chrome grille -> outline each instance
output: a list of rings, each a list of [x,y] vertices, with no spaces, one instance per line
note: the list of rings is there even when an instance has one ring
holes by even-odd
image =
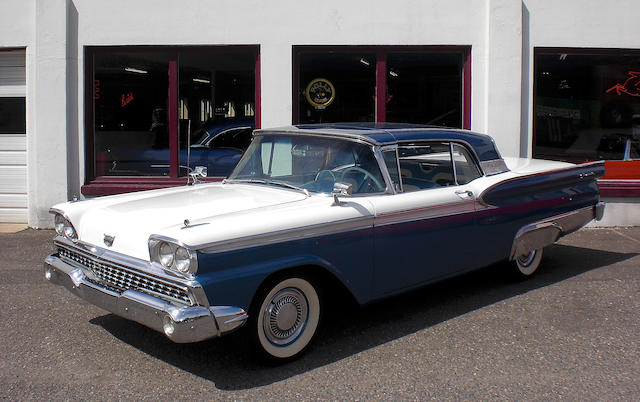
[[[58,254],[61,259],[81,265],[91,271],[97,279],[96,283],[121,293],[126,290],[134,290],[143,292],[167,300],[189,305],[194,304],[191,300],[186,289],[174,284],[149,275],[145,275],[96,257],[63,247],[58,246]]]

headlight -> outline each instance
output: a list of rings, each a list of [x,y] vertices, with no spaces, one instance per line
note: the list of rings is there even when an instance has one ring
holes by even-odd
[[[66,220],[62,215],[58,214],[56,214],[54,219],[54,223],[55,229],[57,233],[62,235],[64,231],[65,222]]]
[[[171,268],[174,260],[174,256],[175,248],[172,244],[165,242],[161,242],[158,252],[158,256],[161,264],[167,268]]]
[[[185,273],[189,272],[189,268],[191,259],[191,255],[188,250],[183,247],[177,247],[175,254],[175,268],[179,271]]]
[[[165,268],[177,272],[183,276],[192,277],[197,271],[197,256],[196,252],[180,244],[176,241],[168,239],[161,239],[153,237],[149,239],[149,248],[150,258],[152,262],[156,262],[160,264]]]
[[[77,240],[77,233],[70,221],[65,218],[62,214],[56,212],[54,219],[54,223],[55,229],[57,233],[66,237],[73,241]]]

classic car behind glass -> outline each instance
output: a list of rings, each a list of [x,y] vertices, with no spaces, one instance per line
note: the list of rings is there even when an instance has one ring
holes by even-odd
[[[540,266],[543,248],[604,214],[596,179],[605,173],[602,161],[580,165],[531,159],[501,158],[491,137],[462,130],[400,125],[344,125],[296,126],[256,131],[251,145],[226,181],[105,197],[57,205],[51,209],[58,234],[54,240],[56,252],[44,261],[45,278],[97,306],[161,332],[176,342],[195,342],[229,333],[244,325],[259,353],[274,360],[292,359],[306,349],[315,334],[323,309],[323,296],[345,288],[361,305],[505,260],[511,261],[512,271],[523,278],[533,275]]]
[[[188,136],[180,135],[179,150],[178,155],[181,171],[186,172],[196,166],[207,167],[209,176],[226,177],[231,172],[250,143],[254,124],[254,118],[233,118],[207,122]],[[142,175],[161,176],[169,176],[169,169],[170,151],[168,141],[168,132],[158,136],[163,139],[146,148],[128,146],[110,146],[107,152],[102,152],[97,155],[97,164],[99,175],[115,176],[129,175],[138,176]],[[186,124],[181,124],[182,132],[186,133],[191,131]]]

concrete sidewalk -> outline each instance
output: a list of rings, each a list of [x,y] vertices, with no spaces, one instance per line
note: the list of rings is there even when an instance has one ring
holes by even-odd
[[[3,234],[16,233],[23,230],[27,229],[29,227],[25,224],[18,224],[4,223],[0,223],[0,234]]]

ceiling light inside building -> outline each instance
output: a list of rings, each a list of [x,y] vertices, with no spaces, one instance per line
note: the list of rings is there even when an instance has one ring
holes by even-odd
[[[141,74],[147,74],[148,72],[149,71],[134,68],[130,67],[125,67],[124,70],[128,72],[136,73]]]
[[[361,58],[360,60],[360,64],[361,63],[367,66],[371,65],[370,64],[369,61],[368,61],[363,58]]]
[[[201,83],[210,84],[210,80],[198,78],[193,78],[193,81],[196,82]]]

